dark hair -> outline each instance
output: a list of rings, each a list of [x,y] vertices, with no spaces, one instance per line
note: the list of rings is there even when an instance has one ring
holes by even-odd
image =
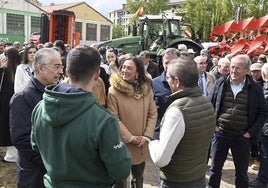
[[[106,53],[106,48],[104,47],[100,47],[98,51],[99,51],[100,54],[104,56]]]
[[[121,72],[122,68],[123,65],[125,61],[129,60],[133,61],[136,67],[138,73],[138,77],[137,80],[142,83],[144,82],[147,83],[151,83],[151,79],[146,76],[145,72],[144,65],[140,58],[133,56],[128,55],[130,56],[125,55],[127,56],[123,59],[122,60],[121,64],[119,68],[119,72]]]
[[[150,58],[150,52],[146,50],[145,51],[141,51],[140,54],[144,54],[145,58]]]
[[[19,63],[19,59],[20,57],[19,52],[16,48],[12,47],[6,50],[7,62],[7,69],[10,71],[8,71],[10,75],[9,76],[10,80],[13,82],[14,82],[15,74],[17,66]]]
[[[4,44],[5,49],[7,47],[12,46],[14,45],[10,42],[7,42],[5,43]]]
[[[86,45],[79,45],[71,50],[68,54],[67,57],[66,68],[69,73],[69,78],[75,82],[78,82],[87,83],[93,76],[96,71],[99,70],[101,60],[99,52],[94,48]]]
[[[51,42],[46,42],[44,45],[45,48],[52,48],[53,47],[53,43]]]
[[[199,75],[198,69],[196,63],[190,57],[186,56],[181,56],[176,59],[172,60],[169,64],[167,69],[170,74],[171,77],[178,77],[179,79],[182,83],[184,87],[187,87],[192,88],[197,86]]]
[[[32,45],[28,46],[27,46],[24,51],[22,61],[21,63],[24,64],[28,64],[29,60],[28,57],[28,53],[30,49],[35,48],[37,52],[37,50],[38,50],[36,46]]]
[[[63,41],[61,40],[57,40],[54,42],[54,46],[61,48],[64,52],[65,50],[65,46]]]
[[[114,48],[109,48],[106,50],[106,54],[109,53],[114,53],[116,58],[115,63],[116,67],[119,68],[120,64],[119,66],[118,57],[118,50]]]

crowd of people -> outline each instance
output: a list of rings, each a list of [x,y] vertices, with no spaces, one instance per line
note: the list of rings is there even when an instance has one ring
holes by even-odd
[[[25,43],[22,49],[19,42],[0,44],[0,102],[0,147],[6,147],[6,153],[1,162],[17,162],[17,188],[56,187],[87,187],[142,188],[146,161],[151,159],[160,170],[159,188],[219,188],[224,164],[230,149],[235,167],[235,186],[239,188],[267,186],[268,182],[268,67],[265,54],[260,54],[256,63],[246,54],[233,55],[229,54],[224,57],[213,56],[205,49],[197,52],[183,44],[179,44],[177,48],[168,48],[163,51],[160,65],[150,59],[150,51],[142,51],[137,55],[124,53],[121,49],[102,47],[98,49],[84,45],[78,45],[72,49],[60,40],[37,45]],[[248,170],[251,159],[253,163],[251,168],[259,171],[257,178],[249,183]],[[205,177],[209,158],[211,158],[211,166],[207,184]]]

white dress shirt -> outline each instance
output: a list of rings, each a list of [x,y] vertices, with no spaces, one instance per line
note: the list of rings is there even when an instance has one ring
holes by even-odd
[[[172,107],[167,110],[165,115],[165,119],[163,123],[163,126],[161,127],[159,140],[156,140],[150,141],[149,146],[150,155],[155,165],[159,167],[163,167],[167,165],[168,165],[175,150],[177,146],[183,137],[185,132],[185,124],[183,116],[179,108],[177,107]]]

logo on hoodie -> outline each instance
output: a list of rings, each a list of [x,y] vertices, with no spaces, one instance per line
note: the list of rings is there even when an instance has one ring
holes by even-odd
[[[123,144],[121,140],[120,143],[116,145],[115,145],[112,147],[116,150],[121,148],[122,146],[123,148]]]

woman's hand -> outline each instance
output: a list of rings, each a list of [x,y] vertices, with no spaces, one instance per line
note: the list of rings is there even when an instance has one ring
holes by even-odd
[[[141,140],[139,145],[137,146],[140,147],[141,147],[145,145],[147,141],[146,140],[143,136],[141,136]]]
[[[130,143],[137,145],[139,145],[141,141],[142,137],[140,136],[133,136],[133,138],[131,142]]]

